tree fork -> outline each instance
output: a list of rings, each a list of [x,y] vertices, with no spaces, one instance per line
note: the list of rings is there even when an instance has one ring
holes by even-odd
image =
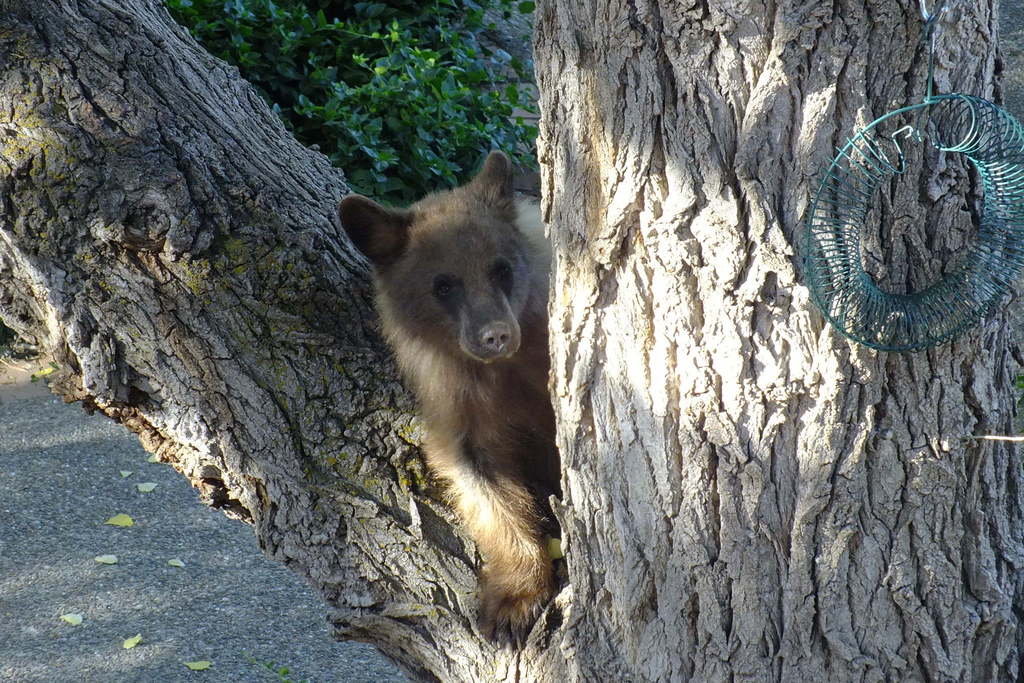
[[[570,582],[522,655],[495,651],[474,633],[474,552],[432,497],[417,455],[414,410],[375,334],[365,269],[334,222],[344,177],[320,155],[299,147],[236,72],[201,51],[154,1],[0,2],[0,310],[5,322],[53,353],[63,373],[58,390],[123,421],[231,514],[249,517],[267,554],[308,575],[324,596],[338,633],[375,643],[416,677],[446,680],[1011,680],[1020,675],[1024,488],[1015,445],[964,436],[1011,433],[1014,338],[1001,317],[954,344],[914,355],[880,354],[848,343],[824,327],[800,283],[795,244],[810,182],[835,143],[879,114],[919,98],[924,66],[916,50],[917,3],[907,0],[696,3],[539,2],[535,49],[543,115],[539,148],[556,263],[552,303],[553,397],[559,420],[565,499],[559,507]],[[907,262],[933,277],[969,232],[969,175],[960,163],[935,166],[911,150],[908,173],[879,199],[902,230],[899,241],[877,234],[883,282],[898,286],[913,280]],[[938,87],[994,97],[993,3],[960,3],[939,40]]]
[[[117,420],[139,435],[144,446],[189,478],[207,503],[251,524],[265,553],[307,576],[328,603],[336,635],[372,642],[417,679],[534,678],[527,667],[554,666],[560,657],[538,655],[530,661],[482,641],[475,632],[476,553],[437,498],[418,454],[415,410],[376,331],[366,264],[343,235],[336,218],[337,201],[347,192],[343,174],[318,153],[298,145],[237,70],[206,54],[155,0],[25,3],[0,0],[0,196],[0,313],[5,323],[49,353],[60,368],[54,391]]]

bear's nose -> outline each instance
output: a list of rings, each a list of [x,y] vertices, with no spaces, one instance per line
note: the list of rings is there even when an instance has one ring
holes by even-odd
[[[511,335],[511,327],[506,322],[492,322],[484,327],[481,331],[480,336],[481,345],[488,351],[498,354],[503,353],[507,348]]]

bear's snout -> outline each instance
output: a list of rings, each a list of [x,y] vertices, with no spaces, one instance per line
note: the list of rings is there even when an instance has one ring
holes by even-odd
[[[493,322],[482,329],[480,333],[480,341],[482,349],[495,355],[500,355],[504,353],[509,345],[511,338],[511,326],[504,322]]]
[[[511,357],[519,350],[521,339],[519,326],[513,318],[493,319],[483,324],[463,326],[463,332],[460,336],[460,346],[465,353],[476,360],[485,363]]]

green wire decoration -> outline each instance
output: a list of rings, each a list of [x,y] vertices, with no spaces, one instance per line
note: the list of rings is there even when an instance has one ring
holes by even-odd
[[[848,140],[823,175],[807,215],[804,245],[805,270],[812,299],[826,318],[842,335],[871,348],[888,351],[917,351],[950,340],[991,313],[1011,290],[1024,265],[1024,128],[1009,113],[985,99],[963,94],[932,95],[933,29],[944,8],[930,15],[921,1],[929,50],[928,92],[923,102],[884,114]],[[898,295],[882,291],[864,268],[861,249],[862,232],[879,186],[906,170],[900,137],[922,141],[921,118],[925,117],[928,141],[937,151],[963,154],[975,168],[984,188],[983,209],[974,239],[954,268],[938,281],[919,292]],[[886,135],[879,130],[914,112],[915,121]]]

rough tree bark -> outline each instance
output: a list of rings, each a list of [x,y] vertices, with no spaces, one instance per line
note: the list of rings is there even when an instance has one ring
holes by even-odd
[[[318,154],[297,145],[237,73],[202,52],[153,0],[0,1],[0,317],[53,353],[63,372],[56,389],[138,431],[144,444],[192,480],[209,503],[250,522],[267,554],[305,574],[322,591],[338,635],[372,641],[417,677],[447,680],[996,680],[1017,677],[1021,649],[1022,473],[1010,446],[961,440],[964,435],[1007,432],[1011,415],[1010,341],[1005,320],[996,320],[956,344],[913,356],[876,353],[843,341],[810,308],[793,249],[812,174],[843,136],[881,112],[919,98],[923,65],[916,51],[916,0],[676,3],[539,2],[536,50],[544,116],[540,151],[557,267],[553,301],[553,383],[564,463],[563,525],[570,582],[520,655],[493,649],[474,633],[474,551],[433,498],[417,454],[414,411],[375,332],[365,268],[334,222],[344,177]],[[888,200],[908,235],[885,254],[880,277],[896,282],[934,275],[963,239],[961,202],[968,174],[954,164],[909,174]],[[993,7],[961,5],[941,40],[939,88],[992,96]]]
[[[516,670],[518,659],[481,641],[475,633],[475,549],[454,529],[449,512],[432,498],[418,451],[414,409],[375,330],[367,268],[336,224],[336,203],[347,190],[342,174],[320,154],[298,145],[237,71],[204,53],[155,0],[101,0],[30,2],[0,0],[0,313],[5,323],[53,354],[63,376],[53,384],[62,396],[112,417],[138,433],[144,446],[187,476],[210,504],[251,523],[266,554],[305,574],[325,597],[337,635],[371,641],[418,679],[472,680]]]
[[[917,0],[744,0],[696,3],[583,1],[538,3],[535,43],[542,117],[540,160],[556,259],[552,310],[553,382],[565,481],[562,518],[573,599],[562,645],[582,679],[599,670],[606,680],[1013,680],[1022,674],[1022,469],[1013,445],[964,440],[965,435],[1009,433],[1012,408],[1011,346],[1006,318],[995,319],[955,344],[916,354],[882,354],[847,342],[821,322],[802,283],[796,245],[814,176],[850,134],[886,111],[922,100],[926,64],[916,42],[921,28]],[[968,175],[957,160],[922,170],[922,145],[911,151],[911,173],[877,197],[896,223],[891,234],[874,235],[879,280],[895,290],[935,278],[969,231]],[[956,3],[938,41],[937,88],[995,97],[994,2]]]

